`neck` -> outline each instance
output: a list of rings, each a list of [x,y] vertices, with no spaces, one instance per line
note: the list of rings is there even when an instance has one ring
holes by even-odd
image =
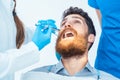
[[[82,56],[77,57],[79,56],[75,57],[69,58],[66,59],[62,58],[62,61],[65,68],[70,75],[74,75],[76,73],[82,70],[86,65],[88,61],[88,55],[86,54]]]

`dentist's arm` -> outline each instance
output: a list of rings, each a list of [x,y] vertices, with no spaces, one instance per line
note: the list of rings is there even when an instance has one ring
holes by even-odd
[[[97,16],[100,24],[101,26],[101,15],[100,10],[96,9]]]
[[[9,50],[4,53],[0,53],[0,78],[15,72],[18,70],[25,68],[29,66],[30,66],[38,61],[39,61],[39,55],[38,51],[40,50],[48,44],[50,43],[52,30],[51,31],[51,27],[50,29],[48,25],[48,28],[43,31],[41,27],[43,27],[47,24],[41,24],[39,25],[38,25],[35,31],[34,35],[32,39],[32,42],[28,43],[27,45],[23,46],[19,49],[13,49]],[[49,26],[52,27],[52,25]]]
[[[16,71],[27,67],[30,66],[38,61],[39,61],[39,56],[38,49],[34,43],[32,42],[29,43],[21,48],[19,49],[12,49],[7,51],[3,53],[0,53],[0,78],[15,72]]]

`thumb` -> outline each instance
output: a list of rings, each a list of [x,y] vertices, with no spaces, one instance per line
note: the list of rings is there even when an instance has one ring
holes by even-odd
[[[49,37],[51,37],[52,30],[53,29],[49,27],[48,30],[45,35]]]
[[[49,26],[47,34],[48,33],[52,33],[52,28],[50,27]]]

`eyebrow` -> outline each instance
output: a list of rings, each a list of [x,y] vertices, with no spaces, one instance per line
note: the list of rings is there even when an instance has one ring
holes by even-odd
[[[81,17],[76,16],[72,16],[72,18],[76,18],[81,20],[84,21]],[[68,19],[66,18],[65,17],[62,21],[62,22]]]
[[[73,16],[72,17],[72,18],[76,18],[81,20],[84,21],[81,17]]]

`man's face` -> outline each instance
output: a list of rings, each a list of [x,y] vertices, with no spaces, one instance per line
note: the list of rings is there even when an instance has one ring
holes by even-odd
[[[86,23],[83,17],[79,15],[75,14],[71,14],[73,15],[69,15],[65,17],[61,23],[61,27],[60,27],[61,29],[59,33],[59,34],[56,45],[56,51],[61,54],[63,58],[67,58],[75,56],[80,56],[84,54],[87,48],[87,44],[88,32],[88,28]]]

